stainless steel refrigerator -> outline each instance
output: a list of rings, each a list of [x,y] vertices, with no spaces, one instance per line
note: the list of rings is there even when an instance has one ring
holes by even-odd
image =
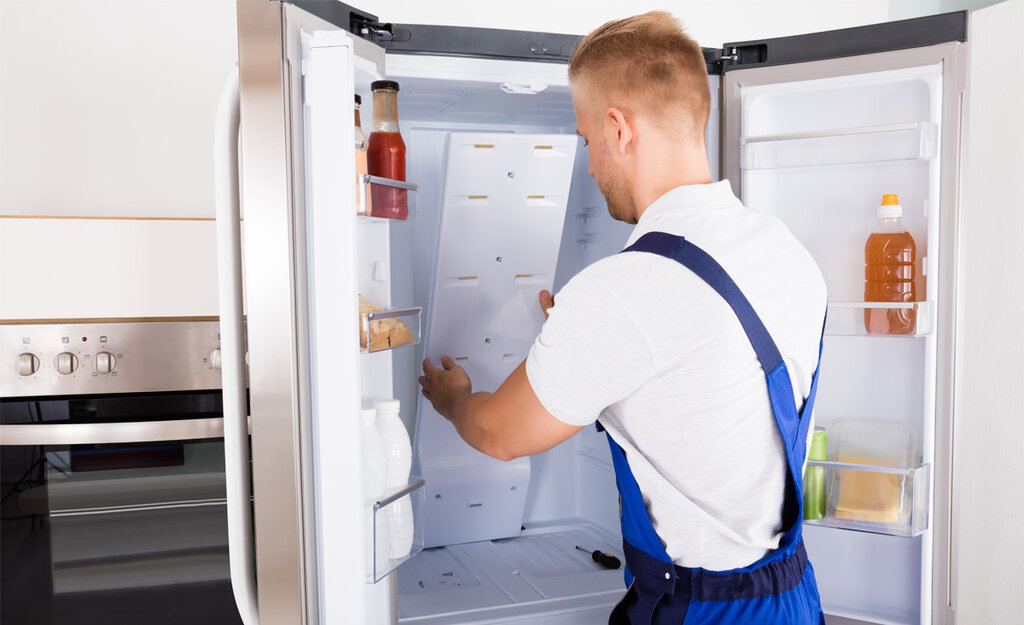
[[[605,444],[589,429],[545,454],[503,465],[468,449],[417,394],[419,359],[447,354],[462,360],[480,390],[491,388],[520,362],[543,318],[529,301],[541,288],[557,288],[588,263],[619,250],[629,231],[609,219],[576,137],[565,63],[579,36],[391,23],[337,2],[238,1],[241,220],[223,212],[222,286],[238,320],[242,290],[247,324],[253,520],[240,505],[232,523],[235,590],[247,623],[599,623],[622,592],[621,572],[602,570],[572,543],[620,554],[614,478]],[[1000,185],[998,173],[964,161],[971,140],[998,135],[991,120],[971,117],[972,96],[993,97],[998,80],[1021,80],[1019,63],[1001,72],[978,71],[975,59],[990,58],[1020,25],[1020,6],[1004,7],[705,49],[713,106],[707,136],[713,176],[728,179],[744,204],[779,216],[816,258],[828,284],[830,307],[816,419],[833,437],[828,457],[817,465],[828,485],[829,513],[804,527],[829,623],[952,623],[957,582],[955,432],[966,375],[986,375],[960,365],[965,329],[957,321],[981,316],[963,296],[963,283],[984,284],[984,262],[964,263],[964,233],[986,218],[971,194]],[[379,398],[398,398],[417,459],[407,488],[370,502],[378,517],[401,497],[413,500],[417,533],[412,557],[374,559],[381,547],[362,492],[359,408]],[[918,301],[889,305],[864,302],[863,248],[882,194],[899,194],[908,229],[917,243]],[[407,184],[355,179],[353,93],[370,103],[370,82],[384,78],[399,81],[398,116],[408,151]],[[880,423],[901,438],[902,461],[864,463],[838,450],[837,434]],[[379,318],[401,320],[418,344],[376,351],[361,342],[360,294],[380,305]],[[837,513],[857,478],[895,490],[891,517]],[[357,186],[368,196],[394,188],[408,195],[414,218],[400,221],[358,215]],[[871,335],[864,320],[878,311],[909,315],[917,321],[907,336]],[[220,133],[227,153],[234,144],[230,87]],[[245,367],[239,348],[224,357],[226,414],[230,371]],[[242,440],[244,395],[236,393],[236,440]],[[233,178],[229,154],[221,178]],[[369,130],[369,106],[363,106],[363,128]],[[228,183],[221,204],[234,204]]]

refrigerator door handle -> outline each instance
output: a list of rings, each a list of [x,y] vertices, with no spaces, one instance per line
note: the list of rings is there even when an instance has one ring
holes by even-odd
[[[247,416],[245,362],[243,335],[243,319],[238,147],[240,118],[239,81],[237,66],[227,78],[220,97],[215,125],[214,148],[215,193],[222,365],[224,442],[230,574],[234,597],[244,625],[259,625],[255,573]]]

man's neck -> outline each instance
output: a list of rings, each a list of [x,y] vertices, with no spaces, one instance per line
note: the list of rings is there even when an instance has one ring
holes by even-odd
[[[703,142],[699,145],[690,144],[681,148],[653,150],[639,160],[632,192],[638,220],[650,205],[663,195],[676,187],[687,185],[708,184],[712,181]]]

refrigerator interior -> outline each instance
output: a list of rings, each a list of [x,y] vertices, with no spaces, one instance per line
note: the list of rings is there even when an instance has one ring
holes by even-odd
[[[935,364],[934,302],[937,297],[938,186],[942,75],[941,65],[742,89],[741,196],[747,205],[777,214],[812,253],[824,272],[832,303],[816,419],[829,429],[844,419],[883,419],[904,424],[913,432],[916,461],[925,466],[932,462]],[[621,554],[614,477],[605,439],[589,427],[565,443],[530,459],[520,535],[428,548],[404,563],[381,586],[396,585],[398,617],[408,623],[530,622],[586,623],[601,620],[623,591],[621,571],[603,571],[574,545]],[[575,125],[564,65],[471,58],[388,55],[386,72],[376,73],[374,63],[355,63],[354,89],[368,104],[372,99],[368,84],[384,75],[399,82],[399,119],[407,150],[407,180],[418,184],[415,218],[404,222],[359,217],[355,223],[356,287],[384,308],[423,307],[419,327],[430,328],[431,295],[435,279],[451,135],[461,133],[573,136]],[[878,623],[916,623],[929,621],[931,533],[927,530],[908,537],[806,524],[805,535],[827,613]],[[918,330],[913,337],[863,336],[863,244],[875,221],[874,211],[883,193],[899,193],[905,221],[918,246]],[[555,291],[589,263],[620,250],[631,227],[613,222],[587,169],[585,147],[577,144],[557,261],[551,281]],[[392,395],[402,401],[402,418],[411,433],[417,431],[418,376],[425,344],[358,356],[362,404]],[[349,123],[343,93],[336,93],[333,112],[320,106],[318,127],[340,129]],[[717,163],[719,79],[713,79],[709,151]],[[323,157],[312,159],[315,171],[347,171],[346,159],[339,157],[338,166]],[[363,105],[363,129],[371,129],[371,107]],[[318,137],[313,153],[335,152]],[[307,80],[330,80],[310,67]],[[322,184],[323,174],[313,172],[306,184]],[[317,135],[307,125],[307,141]]]
[[[399,110],[402,133],[407,146],[407,178],[420,184],[416,221],[391,224],[391,294],[394,301],[424,307],[423,327],[453,338],[454,346],[435,345],[434,350],[460,358],[458,333],[475,331],[472,295],[461,316],[433,319],[429,316],[439,257],[445,264],[453,251],[437,249],[441,239],[454,243],[459,233],[442,233],[442,208],[453,184],[461,184],[454,148],[461,137],[475,145],[502,147],[516,141],[502,138],[501,134],[527,135],[522,140],[573,152],[574,167],[550,159],[548,148],[541,152],[568,188],[564,217],[541,231],[549,243],[523,257],[524,268],[508,267],[526,283],[490,297],[509,304],[526,319],[507,324],[520,325],[518,337],[538,331],[542,320],[536,297],[541,288],[559,289],[572,275],[595,260],[620,250],[631,227],[611,221],[598,189],[587,172],[586,150],[575,134],[575,121],[563,65],[472,59],[388,56],[388,77],[400,81]],[[503,531],[495,526],[510,523],[507,518],[485,521],[483,531],[492,530],[494,537],[466,543],[459,527],[449,545],[427,549],[397,569],[398,611],[403,623],[443,623],[516,620],[528,616],[532,622],[586,623],[602,620],[623,591],[621,570],[605,571],[575,545],[622,555],[614,477],[605,438],[590,427],[548,452],[501,466],[457,439],[447,422],[421,428],[416,418],[440,420],[425,401],[419,400],[416,376],[427,346],[423,341],[413,349],[397,350],[393,353],[395,393],[403,402],[403,418],[417,437],[417,458],[462,456],[465,464],[454,469],[476,482],[495,470],[525,476],[520,512],[502,509],[518,527]],[[530,341],[519,340],[507,350],[514,355],[491,371],[474,370],[471,358],[464,363],[475,379],[475,390],[491,390],[526,357]],[[507,167],[486,156],[473,197],[500,201]],[[426,499],[435,497],[445,474],[427,475]],[[543,189],[548,172],[537,170],[523,188]],[[557,262],[537,274],[535,257],[557,253]],[[471,283],[486,280],[484,268],[462,270]],[[545,192],[530,190],[528,194],[538,199]],[[544,210],[559,211],[558,200]],[[530,171],[525,161],[515,172]],[[466,509],[466,524],[474,511]],[[501,264],[511,262],[507,252]],[[460,233],[471,239],[472,230]]]
[[[816,424],[827,428],[830,460],[836,460],[834,434],[845,420],[883,420],[903,424],[912,434],[912,466],[933,463],[935,410],[935,301],[939,298],[938,261],[939,192],[942,65],[938,64],[855,75],[740,87],[740,142],[741,196],[746,205],[778,215],[809,250],[824,274],[831,303],[822,362],[822,379],[815,412]],[[826,613],[877,623],[930,623],[931,589],[931,531],[927,529],[914,536],[895,536],[805,523],[805,536]],[[876,221],[875,211],[884,194],[899,194],[904,224],[915,239],[917,253],[917,324],[914,336],[867,335],[864,329],[864,244]],[[925,483],[921,505],[925,514],[931,509]]]

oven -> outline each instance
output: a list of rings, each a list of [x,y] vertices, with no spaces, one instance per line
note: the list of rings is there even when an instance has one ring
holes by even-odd
[[[218,321],[214,319],[164,319],[120,321],[0,322],[0,587],[0,621],[6,624],[240,623],[229,575],[224,453]]]

